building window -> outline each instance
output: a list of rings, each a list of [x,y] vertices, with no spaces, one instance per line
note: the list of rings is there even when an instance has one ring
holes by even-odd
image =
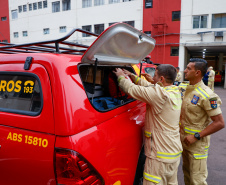
[[[207,28],[207,16],[193,16],[193,28]]]
[[[33,3],[33,10],[37,10],[37,3]]]
[[[55,12],[60,12],[60,1],[55,1],[57,2],[52,2],[52,10],[53,14]]]
[[[44,28],[43,31],[44,36],[45,35],[50,33],[49,28]]]
[[[97,6],[104,5],[104,0],[94,0],[94,6]]]
[[[120,3],[120,0],[109,0],[109,4]]]
[[[18,38],[19,37],[19,33],[17,32],[12,33],[14,34],[14,38]]]
[[[32,11],[32,4],[29,4],[29,11]]]
[[[213,14],[212,17],[212,28],[226,28],[226,14]]]
[[[8,43],[8,40],[2,40],[2,42],[7,43]]]
[[[18,10],[20,14],[22,11],[22,6],[18,6]]]
[[[179,56],[179,47],[171,47],[171,51],[170,56]]]
[[[133,0],[123,0],[123,2],[126,2],[131,1]]]
[[[145,8],[153,8],[153,0],[145,0]]]
[[[66,32],[66,26],[61,26],[59,29],[60,33]]]
[[[172,21],[180,21],[180,11],[173,11],[172,14]]]
[[[87,26],[82,26],[82,28],[83,30],[91,32],[91,25],[85,25]],[[90,37],[91,35],[84,33],[82,33],[82,37]]]
[[[13,10],[11,11],[12,17],[12,19],[17,19],[18,18],[18,14],[17,10]]]
[[[147,34],[147,36],[151,37],[151,31],[144,31],[145,34]]]
[[[82,8],[85,8],[93,6],[92,5],[92,0],[82,0]]]
[[[123,23],[129,24],[130,26],[134,27],[134,21],[124,21]]]
[[[43,1],[43,8],[47,8],[48,4],[47,6],[47,1]]]
[[[23,12],[27,12],[27,5],[23,5]]]
[[[62,0],[63,11],[66,11],[71,10],[71,0]]]
[[[23,33],[22,31],[23,37],[27,37],[28,35],[27,31],[23,31]]]
[[[7,19],[7,17],[1,17],[1,21],[6,21]]]
[[[42,9],[42,1],[41,1],[39,2],[38,3],[38,9]]]
[[[110,26],[114,24],[118,22],[111,22],[113,23],[109,23],[109,27]]]
[[[96,24],[98,25],[94,25],[94,32],[97,34],[101,34],[104,30],[104,24]]]

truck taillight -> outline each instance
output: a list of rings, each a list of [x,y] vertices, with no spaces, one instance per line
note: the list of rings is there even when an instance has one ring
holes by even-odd
[[[100,175],[88,161],[78,153],[74,151],[65,149],[56,148],[55,151],[55,164],[56,176],[58,185],[104,185],[104,183],[103,179]]]

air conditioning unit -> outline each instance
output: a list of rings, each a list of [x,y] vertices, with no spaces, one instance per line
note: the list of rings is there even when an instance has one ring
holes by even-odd
[[[215,37],[223,37],[223,31],[217,31],[219,32],[215,32]]]

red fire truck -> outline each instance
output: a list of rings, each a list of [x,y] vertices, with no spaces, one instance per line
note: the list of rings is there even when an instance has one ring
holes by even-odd
[[[110,98],[108,78],[114,68],[119,67],[126,69],[134,73],[134,69],[130,65],[138,63],[153,50],[155,43],[153,39],[126,24],[119,23],[110,27],[99,36],[93,33],[78,29],[72,30],[67,36],[55,40],[23,44],[13,44],[1,43],[0,52],[0,172],[0,185],[7,185],[115,185],[132,185],[135,178],[140,178],[135,175],[142,145],[142,129],[144,125],[145,109],[145,104],[139,101],[119,95]],[[66,41],[74,32],[81,32],[98,37],[91,47]]]

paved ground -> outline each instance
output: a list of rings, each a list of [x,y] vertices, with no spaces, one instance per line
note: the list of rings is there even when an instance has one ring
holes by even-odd
[[[225,185],[226,183],[226,128],[225,128],[211,136],[211,142],[209,151],[208,164],[208,177],[207,179],[208,185]],[[223,103],[221,107],[223,116],[226,123],[226,89],[221,88],[219,87],[215,87],[215,91],[220,97]],[[182,164],[180,164],[178,172],[178,177],[179,185],[184,185],[182,168]]]

